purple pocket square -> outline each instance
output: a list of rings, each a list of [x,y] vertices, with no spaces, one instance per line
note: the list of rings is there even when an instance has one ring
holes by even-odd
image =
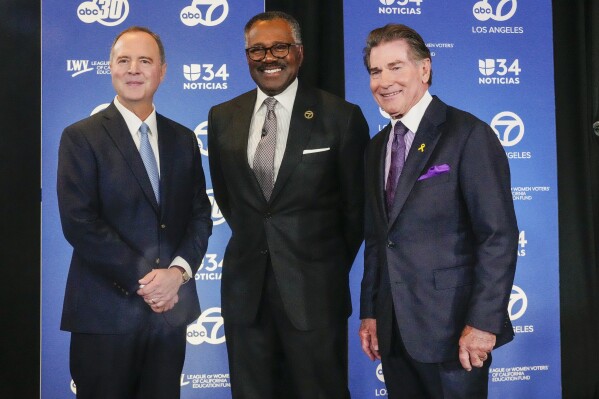
[[[450,171],[450,166],[447,164],[440,164],[442,165],[437,165],[433,166],[424,174],[418,178],[418,181],[423,180],[442,174],[446,173]]]

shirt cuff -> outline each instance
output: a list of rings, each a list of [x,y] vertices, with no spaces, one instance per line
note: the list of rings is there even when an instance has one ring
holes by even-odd
[[[194,279],[194,276],[190,266],[188,262],[183,258],[179,256],[178,256],[170,263],[169,268],[176,266],[182,267],[188,274],[191,278],[192,279]]]

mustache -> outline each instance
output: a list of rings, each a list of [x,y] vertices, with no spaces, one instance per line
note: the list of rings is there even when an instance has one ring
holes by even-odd
[[[267,64],[264,63],[260,66],[257,69],[262,72],[267,69],[272,69],[270,68],[277,67],[283,69],[287,68],[285,67],[287,66],[283,63],[275,61],[276,62],[266,63]]]

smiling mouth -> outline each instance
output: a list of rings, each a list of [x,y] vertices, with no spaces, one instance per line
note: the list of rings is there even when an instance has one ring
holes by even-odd
[[[285,66],[278,64],[274,64],[263,66],[259,68],[260,71],[266,74],[275,74],[282,71],[285,67]]]
[[[382,92],[381,97],[386,98],[391,97],[397,95],[401,93],[401,91],[393,91],[395,92],[387,93],[383,93]]]

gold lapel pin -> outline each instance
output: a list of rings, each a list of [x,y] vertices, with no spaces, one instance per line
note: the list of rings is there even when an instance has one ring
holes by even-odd
[[[424,142],[423,144],[420,145],[418,149],[418,151],[423,152],[424,152],[425,146]]]
[[[304,117],[309,120],[313,118],[314,116],[314,112],[310,110],[307,110],[306,112],[305,110]]]

